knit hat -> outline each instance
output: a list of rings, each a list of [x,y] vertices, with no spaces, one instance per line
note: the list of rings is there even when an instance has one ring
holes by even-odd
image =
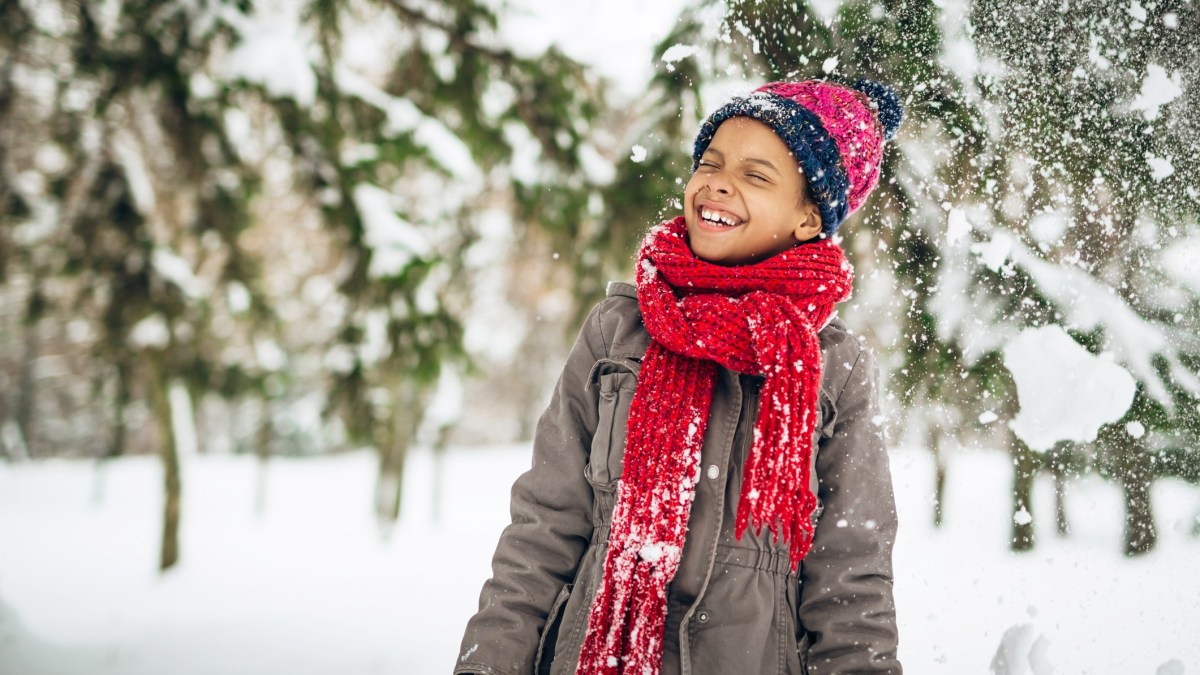
[[[799,82],[775,82],[764,85],[746,97],[736,97],[711,114],[702,126],[695,142],[693,154],[693,171],[698,167],[700,159],[722,123],[733,117],[747,117],[766,124],[784,141],[801,167],[806,179],[808,197],[819,207],[824,233],[832,234],[849,214],[857,210],[877,183],[885,140],[893,139],[903,117],[903,111],[897,93],[888,85],[869,80],[859,80],[851,87],[823,81],[810,80]]]

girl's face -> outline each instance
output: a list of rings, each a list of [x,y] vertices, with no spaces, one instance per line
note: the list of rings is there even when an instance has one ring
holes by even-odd
[[[696,256],[708,262],[725,265],[753,263],[777,254],[798,243],[816,237],[822,231],[819,210],[805,197],[805,181],[798,164],[785,144],[769,126],[749,118],[734,117],[721,124],[684,190],[684,213],[691,249]]]

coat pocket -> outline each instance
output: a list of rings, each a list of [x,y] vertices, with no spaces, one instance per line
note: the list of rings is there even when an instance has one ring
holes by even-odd
[[[535,660],[537,675],[549,675],[562,618],[563,610],[571,594],[573,585],[568,583],[561,589],[548,614],[546,624],[538,643]]]
[[[627,427],[632,400],[637,386],[636,362],[630,360],[601,359],[593,369],[593,381],[598,389],[598,423],[592,439],[588,464],[585,468],[585,476],[594,488],[605,491],[613,490],[621,474]]]

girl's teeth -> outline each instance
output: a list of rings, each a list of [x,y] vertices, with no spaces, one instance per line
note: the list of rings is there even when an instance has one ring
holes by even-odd
[[[731,217],[724,216],[714,211],[705,209],[701,211],[701,217],[714,224],[724,226],[735,226],[738,222]]]

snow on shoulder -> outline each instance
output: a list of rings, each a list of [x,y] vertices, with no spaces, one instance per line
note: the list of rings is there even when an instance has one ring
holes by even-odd
[[[1101,425],[1118,421],[1132,404],[1136,386],[1134,378],[1122,367],[1109,358],[1093,355],[1075,341],[1059,326],[1051,325],[1023,331],[1006,345],[1003,351],[1005,367],[1012,373],[1017,389],[1020,411],[1010,423],[1010,429],[1033,450],[1046,451],[1059,441],[1094,441]]]

